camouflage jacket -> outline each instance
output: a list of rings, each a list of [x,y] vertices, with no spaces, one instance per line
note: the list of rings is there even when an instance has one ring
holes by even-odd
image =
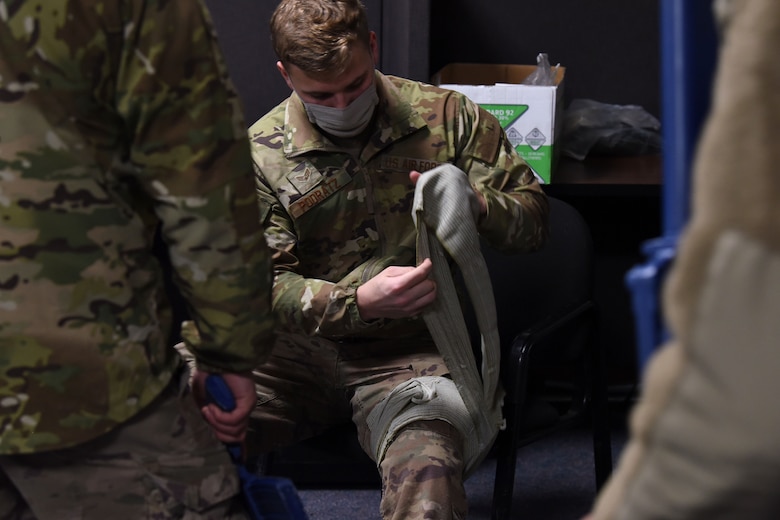
[[[526,251],[540,247],[547,235],[547,200],[529,167],[515,151],[495,118],[459,93],[376,72],[376,83],[380,99],[370,137],[364,147],[351,153],[329,141],[309,122],[301,101],[295,93],[251,126],[249,131],[257,176],[259,198],[269,208],[264,220],[267,241],[275,252],[274,309],[281,321],[281,329],[332,338],[358,338],[412,336],[422,333],[423,320],[379,320],[368,323],[361,321],[355,300],[355,289],[389,265],[415,265],[415,228],[411,215],[414,187],[408,177],[411,170],[423,172],[448,161],[468,173],[470,181],[486,200],[489,212],[480,222],[480,233],[495,247],[503,250]]]
[[[0,337],[0,454],[35,452],[78,444],[102,434],[145,408],[167,384],[179,362],[169,339],[172,321],[159,263],[153,253],[153,236],[159,225],[172,263],[175,280],[203,339],[194,355],[208,371],[247,371],[261,361],[271,343],[273,322],[270,312],[271,263],[259,223],[249,145],[237,95],[229,81],[208,13],[198,0],[158,0],[5,0],[0,3]]]

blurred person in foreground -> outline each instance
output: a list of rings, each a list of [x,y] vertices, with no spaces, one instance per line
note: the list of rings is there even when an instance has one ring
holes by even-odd
[[[654,519],[705,520],[761,520],[780,517],[780,410],[776,401],[780,390],[780,240],[780,148],[776,143],[780,130],[780,63],[775,52],[780,46],[780,4],[774,0],[729,0],[716,2],[722,37],[710,111],[695,152],[691,218],[679,241],[677,256],[664,286],[664,312],[673,338],[654,355],[645,375],[641,399],[632,414],[630,438],[617,469],[597,499],[589,520],[645,520]]]
[[[254,124],[249,130],[261,204],[270,209],[261,216],[274,257],[273,308],[280,320],[278,340],[268,361],[257,368],[258,406],[252,418],[260,420],[261,428],[247,437],[251,450],[266,452],[322,432],[332,425],[353,420],[362,448],[376,461],[382,480],[381,514],[384,518],[433,519],[466,518],[467,506],[463,485],[464,469],[464,438],[449,419],[457,405],[454,401],[431,406],[414,421],[403,421],[382,435],[387,424],[376,420],[376,410],[389,408],[387,396],[431,376],[444,385],[451,375],[421,316],[437,297],[430,259],[416,261],[415,224],[411,215],[416,184],[425,171],[441,165],[454,165],[448,174],[458,176],[464,187],[459,204],[474,206],[479,234],[495,247],[507,251],[532,251],[542,246],[547,234],[548,202],[528,165],[522,160],[493,116],[459,93],[402,78],[385,75],[375,69],[378,57],[377,36],[369,30],[365,8],[358,0],[282,0],[269,23],[279,71],[293,93]],[[427,397],[403,409],[414,414],[414,404],[428,405]]]
[[[273,343],[270,307],[271,263],[259,222],[248,141],[237,94],[229,80],[208,12],[201,1],[1,0],[0,5],[0,363],[0,519],[247,518],[236,498],[239,478],[222,442],[242,442],[255,397],[250,370],[263,360]],[[190,394],[184,365],[173,347],[173,315],[153,242],[158,229],[172,266],[172,279],[187,305],[199,343],[190,347],[200,367]],[[235,412],[225,413],[203,400],[202,383],[209,373],[222,373],[237,399]]]

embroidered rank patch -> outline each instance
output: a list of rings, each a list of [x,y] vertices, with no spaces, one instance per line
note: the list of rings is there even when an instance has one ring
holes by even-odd
[[[308,161],[305,161],[296,166],[296,167],[287,177],[288,180],[301,195],[305,194],[320,182],[323,177],[317,169]]]
[[[351,181],[350,175],[346,171],[342,171],[334,177],[325,179],[320,175],[322,182],[307,193],[291,203],[288,209],[289,213],[296,219],[335,193]]]

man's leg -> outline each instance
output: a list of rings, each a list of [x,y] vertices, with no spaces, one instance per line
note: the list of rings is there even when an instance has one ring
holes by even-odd
[[[432,420],[414,422],[399,431],[388,447],[384,458],[379,467],[383,484],[383,494],[380,508],[384,520],[415,519],[438,520],[466,518],[467,505],[463,481],[463,443],[460,435],[448,422]],[[343,349],[342,369],[344,377],[354,384],[353,409],[353,420],[357,426],[362,448],[372,457],[369,426],[367,418],[372,409],[396,386],[413,378],[424,376],[445,376],[448,370],[433,344],[399,346],[389,341],[349,350]]]
[[[463,481],[463,464],[460,434],[447,422],[434,420],[413,423],[402,429],[389,446],[381,465],[383,494],[380,508],[383,518],[396,520],[411,519],[441,520],[446,519],[466,519],[467,505]]]
[[[177,384],[173,383],[149,408],[125,424],[97,439],[74,448],[29,455],[0,457],[0,466],[30,506],[38,520],[129,518],[207,520],[248,518],[239,500],[239,483],[236,470],[223,445],[216,438],[189,394],[181,395]]]
[[[333,425],[349,422],[351,411],[345,389],[336,387],[335,376],[337,369],[338,349],[335,343],[298,334],[279,333],[271,355],[267,361],[253,372],[257,395],[257,406],[253,412],[246,444],[248,452],[253,456],[261,455],[296,443],[324,432]]]

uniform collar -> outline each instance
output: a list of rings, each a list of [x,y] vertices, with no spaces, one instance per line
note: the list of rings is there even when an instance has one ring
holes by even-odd
[[[423,119],[407,100],[403,99],[398,89],[389,78],[378,71],[375,71],[375,78],[379,100],[374,119],[371,125],[371,134],[360,155],[366,160],[391,144],[427,126]],[[343,148],[335,145],[309,121],[301,99],[294,91],[287,101],[285,110],[283,151],[286,157],[293,157],[315,151],[342,152]]]

